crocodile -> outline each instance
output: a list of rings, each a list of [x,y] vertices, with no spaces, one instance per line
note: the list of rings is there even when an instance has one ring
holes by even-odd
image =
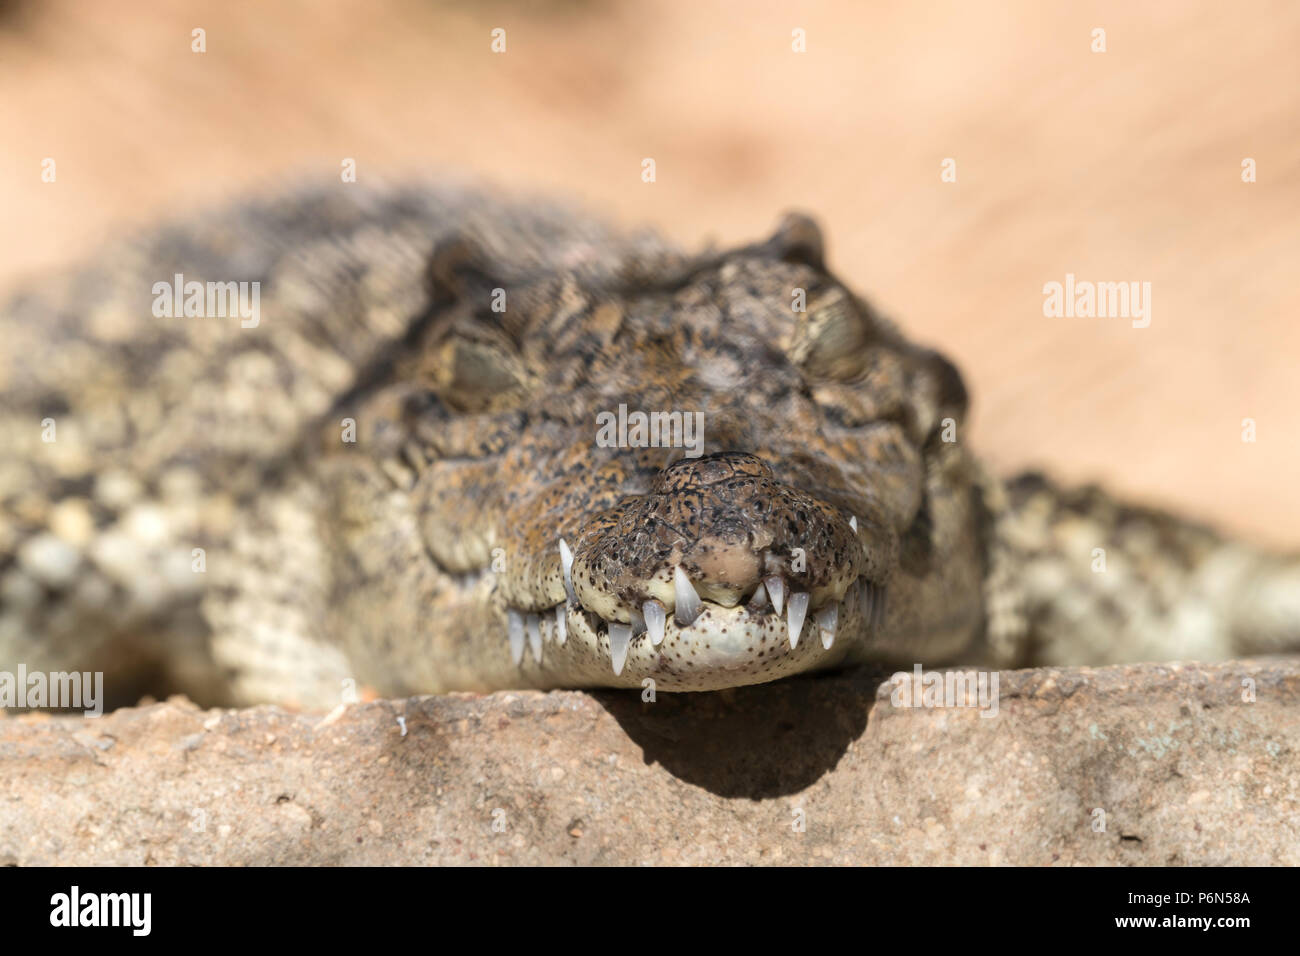
[[[1030,474],[1001,481],[984,467],[968,440],[968,393],[957,367],[937,351],[917,344],[826,267],[823,234],[809,216],[787,214],[768,238],[736,248],[685,252],[651,232],[615,229],[557,203],[499,197],[462,186],[424,183],[393,188],[320,187],[237,203],[110,243],[85,266],[27,281],[0,310],[0,436],[0,671],[102,671],[118,700],[178,690],[203,703],[331,706],[351,687],[386,696],[515,688],[653,687],[664,692],[715,690],[859,664],[1023,666],[1215,659],[1296,651],[1300,644],[1300,560],[1234,540],[1196,522]]]

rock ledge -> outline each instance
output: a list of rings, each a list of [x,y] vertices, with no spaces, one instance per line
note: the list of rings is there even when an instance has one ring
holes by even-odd
[[[996,716],[982,717],[978,708],[897,708],[880,676],[800,679],[717,694],[663,695],[650,704],[631,692],[522,692],[358,703],[326,717],[267,708],[205,712],[180,699],[87,719],[33,714],[0,718],[0,864],[554,864],[730,863],[979,864],[1300,864],[1300,661],[1243,661],[1217,665],[1156,665],[1001,672]]]

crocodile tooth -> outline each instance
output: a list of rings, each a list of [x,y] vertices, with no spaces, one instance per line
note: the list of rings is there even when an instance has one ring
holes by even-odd
[[[539,624],[539,614],[526,614],[525,622],[529,645],[535,660],[540,664],[542,659],[542,642]]]
[[[675,596],[676,600],[675,611],[675,619],[678,626],[683,627],[691,625],[702,611],[702,602],[696,590],[683,570],[678,566],[674,571]]]
[[[829,650],[833,645],[837,626],[838,612],[837,605],[830,604],[816,611],[814,616],[821,633],[821,638],[824,649]]]
[[[613,671],[616,676],[621,675],[627,656],[631,638],[631,625],[613,622],[608,625],[608,635]]]
[[[512,609],[507,609],[509,645],[512,659],[515,665],[519,666],[522,662],[524,650],[524,622],[522,613]]]
[[[884,623],[886,604],[887,590],[882,586],[873,586],[873,600],[871,622],[872,632],[880,631]]]
[[[566,604],[560,604],[555,607],[556,639],[559,645],[563,646],[567,640],[567,627]]]
[[[767,595],[765,587],[761,581],[757,586],[749,602],[749,607],[753,610],[760,611],[767,605]]]
[[[665,638],[666,612],[663,606],[657,600],[649,599],[642,606],[642,612],[653,646],[659,646]]]
[[[788,627],[790,643],[792,649],[796,647],[798,642],[808,607],[810,596],[808,592],[793,592],[790,596],[788,604]]]
[[[856,516],[851,516],[849,524],[853,532],[856,533],[858,530],[858,528]]]
[[[773,575],[764,579],[763,582],[770,597],[777,614],[781,614],[783,611],[785,588],[782,578],[778,575]]]
[[[577,603],[577,598],[572,579],[573,554],[562,537],[559,541],[559,548],[567,595],[570,602]]]

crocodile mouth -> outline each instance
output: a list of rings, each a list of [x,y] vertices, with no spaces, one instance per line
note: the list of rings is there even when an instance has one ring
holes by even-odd
[[[582,522],[572,540],[556,539],[551,561],[524,561],[520,574],[506,575],[497,588],[506,619],[506,643],[513,665],[538,682],[549,670],[586,684],[642,686],[648,678],[662,690],[706,690],[772,680],[789,674],[841,665],[880,628],[886,608],[880,555],[873,555],[871,525],[776,479],[767,464],[749,453],[725,452],[671,464],[657,475],[646,495],[631,495]]]

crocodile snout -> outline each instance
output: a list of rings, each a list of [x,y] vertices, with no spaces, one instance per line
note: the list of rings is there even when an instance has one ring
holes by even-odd
[[[849,649],[836,635],[863,636],[878,626],[883,610],[883,589],[870,579],[872,538],[855,517],[778,478],[766,462],[753,454],[731,451],[672,463],[655,474],[644,494],[625,495],[614,506],[587,517],[569,540],[559,539],[546,581],[563,582],[564,598],[551,614],[507,607],[509,641],[517,663],[530,646],[541,667],[550,656],[630,685],[651,677],[665,690],[698,690],[764,680],[840,662]]]
[[[777,602],[787,593],[807,595],[813,609],[842,599],[849,585],[863,573],[865,562],[852,517],[775,478],[767,464],[751,454],[724,451],[704,458],[681,460],[661,470],[647,494],[625,498],[619,505],[594,517],[582,529],[574,547],[573,583],[580,603],[605,618],[629,624],[650,600],[674,612],[679,625],[692,623],[700,602],[686,595],[686,608],[680,607],[683,575],[698,598],[729,609],[745,601],[758,605],[764,597],[758,590],[770,591]]]

